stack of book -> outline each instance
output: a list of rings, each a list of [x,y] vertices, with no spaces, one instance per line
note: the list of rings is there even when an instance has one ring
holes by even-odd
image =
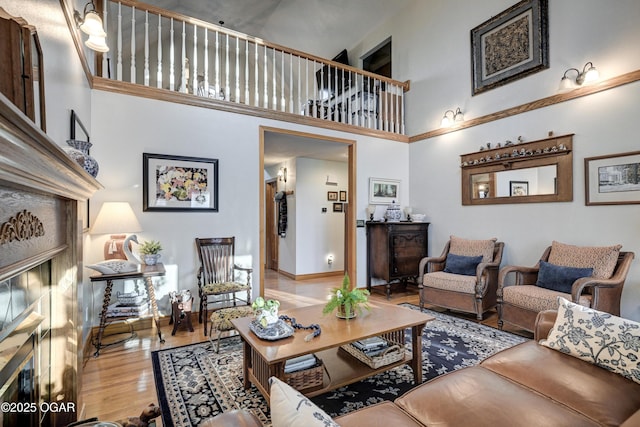
[[[380,354],[386,350],[389,346],[387,341],[379,337],[372,337],[361,340],[353,342],[352,345],[366,355],[370,357],[376,356]]]
[[[316,358],[314,354],[305,355],[290,359],[285,362],[284,373],[290,373],[308,369],[316,365]]]
[[[106,317],[108,318],[121,317],[138,317],[147,315],[149,312],[149,301],[141,301],[131,304],[125,304],[118,302],[112,304],[108,306]]]

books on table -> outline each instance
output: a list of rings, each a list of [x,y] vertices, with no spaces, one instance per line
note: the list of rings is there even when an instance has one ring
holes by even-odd
[[[284,371],[286,373],[290,373],[302,370],[308,369],[316,365],[316,358],[314,354],[305,355],[293,358],[286,361]]]
[[[124,304],[117,302],[112,304],[108,306],[106,314],[107,318],[120,317],[137,317],[144,316],[149,314],[149,301],[141,302],[135,304]]]
[[[384,352],[389,346],[388,342],[380,337],[372,337],[353,342],[352,345],[356,348],[361,351],[366,355],[370,357],[376,356]]]

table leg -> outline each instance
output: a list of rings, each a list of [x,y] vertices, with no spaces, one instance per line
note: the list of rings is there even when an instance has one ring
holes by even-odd
[[[422,375],[422,334],[425,324],[414,326],[412,328],[412,358],[411,365],[414,375],[414,384],[417,385],[423,382]]]
[[[160,328],[158,311],[157,304],[155,296],[155,292],[152,279],[151,277],[147,277],[145,280],[147,287],[148,296],[151,303],[153,316],[157,330],[160,343],[164,343],[166,341],[162,337],[161,328]]]
[[[111,297],[113,282],[112,280],[107,280],[106,283],[107,283],[104,294],[103,300],[103,304],[100,317],[100,325],[98,331],[97,338],[95,344],[96,350],[93,357],[98,357],[100,352],[103,335],[106,325],[106,317]]]
[[[243,346],[243,383],[244,389],[248,389],[252,386],[249,378],[249,370],[251,366],[251,347],[249,343],[242,338],[241,338]]]

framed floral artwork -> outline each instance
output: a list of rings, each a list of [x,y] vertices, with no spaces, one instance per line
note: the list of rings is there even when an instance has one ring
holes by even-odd
[[[214,159],[143,153],[143,211],[218,211],[218,160]]]

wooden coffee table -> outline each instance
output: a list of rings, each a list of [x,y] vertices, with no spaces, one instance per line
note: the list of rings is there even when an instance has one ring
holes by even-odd
[[[354,319],[348,320],[339,319],[333,314],[322,315],[323,305],[316,305],[288,310],[283,313],[296,319],[297,323],[307,326],[315,322],[321,326],[321,335],[309,341],[305,341],[305,337],[309,334],[310,330],[296,330],[293,336],[276,341],[269,341],[258,338],[249,328],[252,317],[233,319],[232,322],[243,340],[243,374],[245,390],[254,384],[269,402],[269,377],[274,376],[284,380],[284,368],[286,360],[299,356],[312,353],[322,360],[326,368],[322,385],[300,391],[310,397],[356,382],[376,374],[404,364],[410,364],[413,370],[415,385],[422,383],[422,332],[426,323],[435,318],[418,311],[390,304],[376,302],[370,303],[371,311],[365,310]],[[412,336],[412,352],[399,361],[374,369],[368,366],[340,348],[340,346],[362,339],[375,336],[401,336],[406,328],[411,328]]]

